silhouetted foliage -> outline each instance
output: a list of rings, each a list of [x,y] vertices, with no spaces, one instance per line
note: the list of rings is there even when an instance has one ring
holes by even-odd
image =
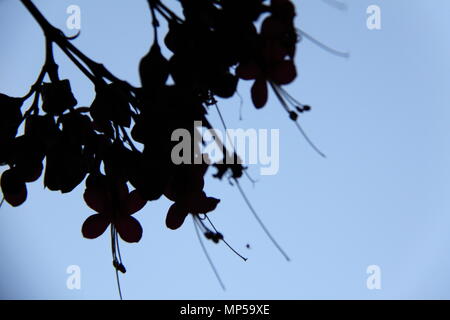
[[[54,28],[42,15],[30,0],[21,0],[42,28],[46,39],[46,59],[40,74],[28,93],[20,99],[0,94],[0,164],[10,166],[1,176],[1,186],[6,202],[13,206],[20,206],[27,199],[27,183],[35,181],[44,173],[44,186],[53,191],[70,192],[85,180],[84,201],[96,213],[87,218],[82,227],[83,236],[90,239],[98,237],[111,225],[113,264],[117,271],[125,272],[118,249],[118,236],[128,242],[138,242],[142,235],[142,226],[132,215],[143,208],[147,201],[157,200],[163,195],[173,202],[167,214],[166,224],[169,229],[178,229],[190,213],[206,238],[215,242],[224,241],[222,236],[212,225],[212,229],[203,222],[207,213],[215,209],[220,200],[207,195],[204,190],[204,177],[210,165],[175,165],[170,158],[175,142],[170,140],[174,130],[182,128],[194,134],[193,121],[201,121],[207,128],[213,128],[207,118],[209,107],[216,104],[216,98],[230,98],[236,93],[239,80],[252,80],[251,95],[254,106],[260,108],[265,107],[271,88],[292,121],[297,121],[299,113],[310,110],[309,106],[299,103],[281,87],[293,81],[297,75],[294,59],[298,40],[298,33],[294,26],[295,8],[290,0],[179,0],[183,10],[183,18],[178,16],[160,0],[149,0],[154,32],[154,41],[148,53],[140,60],[139,71],[142,87],[137,88],[115,77],[102,65],[87,57],[59,30]],[[68,79],[59,79],[57,65],[53,57],[53,45],[58,46],[87,77],[95,86],[96,96],[90,107],[78,107]],[[214,177],[232,179],[236,185],[245,172],[245,168],[234,160],[233,164],[216,163]],[[168,23],[168,32],[164,38],[164,45],[173,53],[168,59],[162,55],[158,34],[161,19]],[[225,157],[239,158],[233,150],[224,150]],[[192,161],[202,156],[193,145]],[[23,107],[30,98],[34,98],[28,108],[22,113]],[[24,134],[17,136],[18,130],[24,122]]]

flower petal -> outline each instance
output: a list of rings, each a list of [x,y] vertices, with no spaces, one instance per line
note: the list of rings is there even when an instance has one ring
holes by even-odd
[[[248,62],[250,63],[240,64],[236,69],[236,75],[240,78],[246,80],[256,79],[257,77],[261,75],[261,69],[257,64],[253,62]]]
[[[103,234],[109,225],[110,221],[106,215],[102,214],[94,214],[87,218],[83,224],[82,229],[82,233],[85,238],[92,239],[96,238]]]
[[[259,78],[257,79],[256,79],[251,89],[251,93],[252,99],[254,106],[258,109],[264,107],[267,102],[268,96],[267,84],[265,79],[263,78]]]
[[[99,213],[104,213],[106,209],[107,205],[106,206],[107,199],[106,195],[104,191],[96,187],[89,187],[85,189],[83,196],[83,197],[86,203],[90,208]]]
[[[183,224],[185,219],[188,214],[188,210],[182,206],[176,203],[174,203],[169,209],[169,210],[166,217],[166,226],[170,229],[174,230],[179,228]]]
[[[197,164],[191,165],[189,166],[190,174],[189,189],[193,191],[199,191],[203,190],[205,184],[204,180],[204,176],[209,166],[206,162],[201,164]],[[203,159],[205,159],[203,153],[202,155]]]
[[[140,194],[136,189],[129,194],[128,203],[128,214],[131,215],[139,211],[146,205],[147,201],[148,200],[143,199]]]
[[[297,74],[295,65],[293,61],[289,60],[285,60],[279,62],[270,68],[269,73],[270,79],[275,83],[279,85],[283,85],[287,84],[291,82],[296,78]]]
[[[200,194],[196,196],[189,199],[189,212],[193,214],[205,214],[214,210],[217,206],[220,201],[220,199],[215,198],[211,197],[207,197],[205,193],[201,192]]]
[[[26,201],[27,195],[27,190],[25,182],[20,178],[17,171],[13,169],[9,169],[2,174],[0,183],[4,198],[11,206],[16,207],[20,205]]]
[[[120,236],[124,241],[132,243],[133,242],[138,242],[142,238],[143,230],[140,224],[134,217],[128,216],[123,216],[114,224]]]
[[[127,185],[125,182],[123,182],[118,183],[115,190],[117,193],[118,198],[121,203],[127,203],[127,202],[129,195],[129,190]]]
[[[164,193],[164,194],[166,197],[168,199],[174,202],[176,201],[176,193],[173,184],[169,183],[166,186]]]
[[[263,21],[261,29],[261,35],[267,39],[278,39],[278,40],[283,37],[283,36],[286,32],[286,26],[287,24],[285,22],[275,18],[273,16],[269,16]]]
[[[4,193],[4,197],[6,202],[8,202],[11,206],[16,207],[20,206],[22,204],[26,201],[27,195],[27,189],[25,185],[24,185],[22,189],[19,192],[15,193]]]

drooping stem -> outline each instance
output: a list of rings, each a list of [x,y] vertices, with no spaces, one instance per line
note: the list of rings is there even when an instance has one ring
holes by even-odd
[[[270,240],[287,261],[291,261],[289,257],[275,239],[269,231],[259,216],[256,212],[246,195],[239,183],[238,179],[234,179],[235,182],[237,187],[248,207],[255,218],[263,230]]]

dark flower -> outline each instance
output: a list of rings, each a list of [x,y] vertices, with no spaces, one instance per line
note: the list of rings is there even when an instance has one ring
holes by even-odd
[[[166,226],[173,230],[178,229],[183,224],[185,219],[189,213],[194,215],[201,214],[205,214],[214,210],[217,206],[220,200],[215,198],[206,196],[205,192],[201,191],[202,192],[191,192],[186,194],[182,197],[175,201],[169,209],[166,218]]]
[[[245,80],[255,80],[251,90],[251,94],[253,103],[256,108],[263,108],[267,102],[268,94],[267,82],[270,82],[276,85],[283,85],[288,84],[294,80],[297,75],[295,65],[292,60],[280,60],[278,61],[270,61],[266,66],[262,66],[253,61],[244,64],[240,64],[237,69],[236,72],[239,77]]]
[[[189,213],[194,215],[205,214],[214,210],[217,206],[220,200],[212,197],[208,197],[203,190],[204,186],[204,175],[208,167],[205,163],[201,165],[182,165],[178,168],[178,171],[173,180],[168,186],[164,194],[167,198],[175,202],[169,209],[166,218],[166,226],[171,229],[177,229],[183,224],[185,219]]]
[[[125,241],[130,242],[138,242],[142,236],[142,228],[139,222],[131,215],[139,211],[145,206],[146,202],[135,189],[130,194],[126,183],[122,183],[110,184],[105,176],[96,176],[98,177],[89,176],[87,183],[87,187],[84,193],[84,199],[88,206],[98,213],[87,218],[82,227],[82,233],[85,238],[92,239],[96,238],[103,234],[110,224],[114,225],[121,238]]]

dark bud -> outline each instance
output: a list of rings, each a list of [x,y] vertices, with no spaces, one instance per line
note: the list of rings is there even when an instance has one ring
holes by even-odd
[[[81,146],[72,144],[66,139],[61,138],[59,142],[52,147],[47,153],[46,162],[46,166],[44,178],[44,185],[52,191],[61,191],[62,193],[66,193],[70,192],[83,181],[87,173],[87,160],[82,151]]]
[[[97,127],[95,128],[101,132],[110,133],[108,129],[110,128],[109,121],[111,121],[117,125],[129,127],[131,123],[130,96],[130,92],[119,83],[112,83],[107,85],[99,87],[96,87],[96,96],[91,106],[90,113]]]
[[[68,137],[71,143],[75,144],[86,145],[93,135],[94,134],[92,122],[89,117],[78,112],[70,112],[62,117],[61,121],[63,126],[62,132]]]
[[[168,78],[169,74],[169,63],[167,59],[161,54],[160,48],[158,44],[154,43],[151,48],[148,54],[142,58],[141,62],[140,60],[139,70],[142,86],[145,88],[151,88],[163,86],[166,82]]]
[[[23,99],[11,97],[0,93],[0,108],[1,112],[0,123],[0,141],[4,141],[8,139],[12,139],[16,136],[18,128],[21,122],[22,118],[22,114],[20,109],[23,103]]]
[[[45,154],[43,145],[38,140],[33,137],[25,135],[22,135],[14,140],[11,146],[11,163],[14,163],[15,167],[14,168],[17,173],[24,182],[32,182],[37,180],[41,175],[43,168],[42,164]]]
[[[40,177],[42,170],[42,162],[44,159],[45,154],[43,145],[35,138],[27,135],[23,135],[14,139],[10,149],[11,153],[11,163],[14,163],[15,167],[14,167],[20,174],[22,180],[26,182],[31,182],[35,181]]]
[[[185,29],[183,25],[171,21],[169,24],[169,30],[164,40],[166,47],[174,53],[187,48],[189,40],[189,36]]]
[[[54,117],[50,115],[30,115],[25,122],[25,136],[31,138],[35,144],[42,148],[46,151],[55,143],[60,132],[56,124]]]
[[[73,108],[77,103],[77,101],[73,95],[71,88],[70,83],[68,79],[64,79],[56,82],[46,83],[43,84],[41,90],[43,101],[42,107],[45,112],[49,114],[55,115],[59,115],[68,109]]]
[[[25,182],[21,179],[20,175],[17,171],[13,169],[9,169],[2,174],[0,183],[3,194],[5,199],[11,206],[16,207],[24,203],[27,197],[27,190]]]

